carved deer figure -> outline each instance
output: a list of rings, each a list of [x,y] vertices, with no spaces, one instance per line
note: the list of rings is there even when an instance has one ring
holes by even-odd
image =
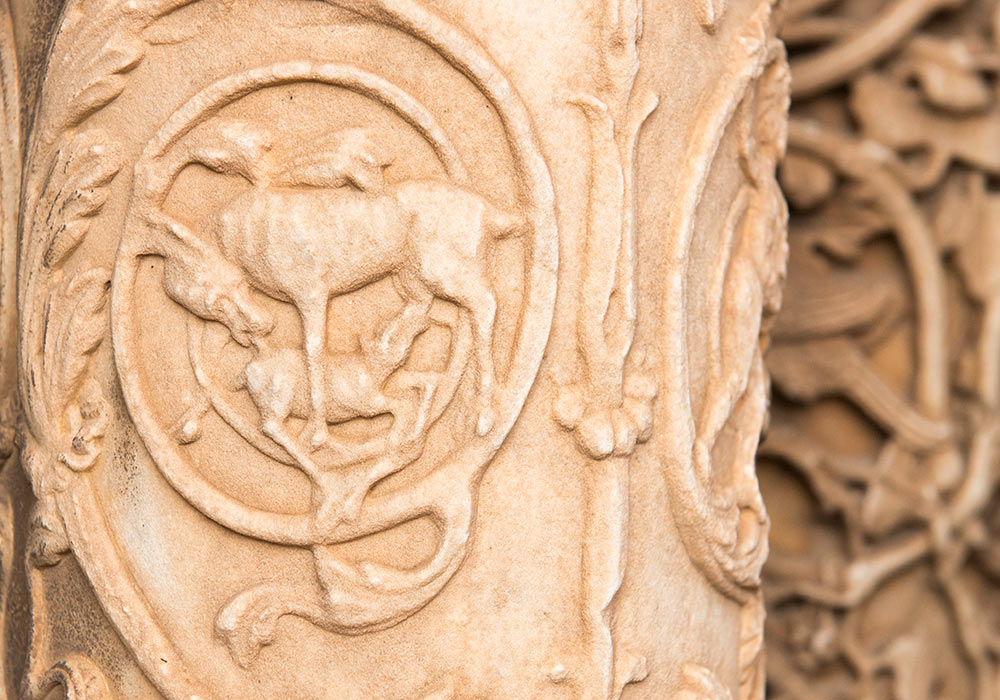
[[[287,432],[286,421],[290,417],[310,419],[312,410],[306,369],[299,352],[291,348],[277,349],[261,348],[258,356],[246,366],[240,379],[241,387],[247,390],[261,415],[263,432],[280,445],[293,457],[314,484],[317,528],[332,529],[340,520],[356,520],[365,496],[374,484],[418,458],[422,452],[428,415],[438,379],[435,373],[402,370],[396,375],[394,392],[386,391],[387,380],[402,367],[411,352],[415,339],[429,327],[429,300],[413,314],[402,313],[390,321],[379,334],[360,337],[360,352],[345,352],[326,356],[324,364],[324,385],[327,403],[325,418],[329,423],[339,423],[358,418],[372,418],[386,414],[393,416],[393,423],[383,449],[367,450],[348,445],[336,446],[337,466],[321,469]],[[369,459],[381,452],[386,452],[361,472],[343,473],[336,467]],[[415,406],[409,393],[414,391],[418,394]]]
[[[392,275],[409,305],[403,314],[409,316],[436,296],[456,303],[472,316],[477,374],[477,433],[484,436],[491,429],[494,376],[492,350],[496,303],[486,270],[486,249],[491,240],[521,234],[526,226],[524,219],[501,210],[481,195],[454,184],[427,179],[388,184],[379,176],[389,160],[376,158],[352,129],[350,138],[342,139],[327,171],[299,172],[297,176],[270,167],[266,158],[241,152],[242,144],[260,142],[232,137],[216,146],[213,155],[218,169],[243,173],[255,187],[233,199],[216,217],[211,230],[225,257],[240,266],[253,286],[276,298],[291,302],[298,309],[304,333],[311,411],[305,432],[315,450],[329,440],[323,360],[326,355],[329,300]]]

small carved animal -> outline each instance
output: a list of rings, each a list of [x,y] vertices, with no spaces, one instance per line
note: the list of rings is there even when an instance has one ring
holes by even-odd
[[[321,469],[287,431],[286,422],[289,417],[309,419],[313,416],[307,370],[300,351],[290,348],[274,349],[260,348],[258,356],[247,365],[242,374],[239,388],[247,389],[261,416],[262,431],[286,450],[312,480],[317,489],[318,519],[333,523],[343,518],[356,517],[368,489],[387,475],[401,468],[421,454],[428,415],[437,380],[435,373],[400,370],[394,380],[394,393],[385,393],[386,381],[405,363],[415,340],[429,325],[429,302],[423,306],[408,305],[377,337],[361,337],[361,352],[328,354],[323,357],[325,406],[324,420],[332,424],[389,414],[394,420],[383,448],[360,450],[354,446],[343,445],[336,448],[339,465],[361,461],[378,455],[380,451],[388,453],[351,479],[338,469]]]
[[[382,149],[368,129],[350,128],[329,134],[320,144],[309,143],[277,164],[271,152],[276,139],[272,132],[241,120],[223,120],[196,134],[195,138],[184,146],[184,163],[198,163],[219,173],[242,175],[248,182],[261,186],[333,188],[351,186],[363,191],[380,192],[385,188],[384,170],[392,161],[391,155]],[[164,258],[164,289],[170,298],[201,318],[221,323],[229,329],[234,339],[243,346],[257,346],[273,327],[273,318],[253,300],[244,271],[224,257],[215,245],[201,239],[180,222],[159,211],[150,211],[145,218],[152,231],[149,248]],[[148,169],[139,168],[137,179],[146,183],[150,176]]]
[[[163,285],[167,296],[203,320],[220,322],[228,328],[234,340],[247,348],[272,331],[274,319],[253,300],[249,284],[240,268],[225,259],[215,246],[205,244],[184,226],[165,217],[158,217],[150,221],[157,235],[152,249],[164,256]]]
[[[312,414],[307,373],[300,352],[292,347],[266,353],[249,363],[243,373],[243,385],[249,392],[260,413],[265,433],[271,434],[290,417],[309,419]],[[391,405],[382,393],[381,386],[386,377],[378,377],[371,371],[363,356],[356,353],[337,353],[324,356],[324,388],[326,403],[325,421],[335,424],[362,417],[369,418],[391,412]]]
[[[368,130],[361,128],[347,128],[328,136],[326,147],[315,148],[309,143],[309,150],[291,158],[278,175],[270,181],[277,186],[300,186],[333,188],[347,186],[353,186],[362,191],[376,193],[381,192],[386,186],[384,170],[394,159],[382,149]],[[270,172],[253,174],[259,179],[270,176]]]
[[[455,185],[431,180],[411,180],[388,186],[378,192],[366,192],[350,187],[326,188],[278,188],[259,185],[234,199],[217,217],[212,231],[226,257],[241,267],[253,285],[271,296],[291,302],[299,311],[304,332],[311,408],[307,429],[314,449],[328,441],[328,395],[338,392],[323,371],[327,342],[328,304],[331,297],[351,292],[390,275],[411,304],[424,304],[436,296],[452,301],[472,314],[478,380],[478,433],[483,436],[491,430],[494,376],[492,349],[496,302],[486,274],[486,245],[494,239],[523,233],[525,220],[500,210],[481,195]]]

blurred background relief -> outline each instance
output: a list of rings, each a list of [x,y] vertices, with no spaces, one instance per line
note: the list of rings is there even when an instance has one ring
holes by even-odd
[[[1000,389],[1000,110],[998,88],[1000,8],[995,0],[790,0],[783,29],[792,62],[793,98],[789,151],[780,176],[791,209],[789,280],[768,358],[774,394],[770,426],[760,450],[761,487],[773,521],[770,558],[765,567],[769,697],[778,700],[1000,698],[1000,494],[998,490],[998,393]]]

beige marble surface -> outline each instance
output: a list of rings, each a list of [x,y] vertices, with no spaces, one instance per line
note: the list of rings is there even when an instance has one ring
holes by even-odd
[[[773,173],[785,147],[788,71],[770,0],[504,0],[67,0],[64,6],[12,0],[2,43],[5,133],[2,150],[4,375],[11,404],[3,425],[21,435],[1,478],[7,492],[1,528],[4,677],[9,697],[414,700],[762,698],[760,572],[769,530],[753,463],[768,396],[762,351],[781,296],[785,259],[785,205]]]

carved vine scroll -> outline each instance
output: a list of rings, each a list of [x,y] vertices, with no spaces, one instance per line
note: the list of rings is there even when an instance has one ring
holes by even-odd
[[[761,3],[742,29],[740,41],[731,48],[733,73],[720,83],[712,97],[711,118],[691,139],[681,181],[685,184],[669,231],[670,287],[681,297],[668,304],[668,325],[687,329],[707,318],[705,343],[687,346],[682,333],[665,341],[667,357],[688,358],[669,372],[660,392],[673,440],[690,450],[690,462],[663,466],[672,510],[684,545],[694,564],[713,585],[742,608],[740,698],[763,697],[763,605],[760,595],[760,569],[767,555],[768,520],[755,474],[755,453],[766,413],[768,383],[761,356],[769,338],[768,331],[780,302],[784,276],[786,207],[771,175],[785,148],[785,117],[788,101],[788,75],[783,46],[772,35],[772,3]],[[735,138],[744,181],[732,197],[721,230],[724,238],[714,250],[710,278],[709,309],[695,321],[686,316],[681,290],[686,288],[694,236],[705,211],[699,206],[716,158],[729,134]],[[700,378],[689,368],[708,353]]]
[[[774,521],[773,552],[766,569],[769,686],[773,697],[798,699],[882,697],[903,700],[944,697],[991,699],[1000,694],[1000,627],[997,623],[998,444],[1000,424],[1000,193],[996,187],[1000,173],[1000,11],[995,2],[898,0],[883,3],[791,2],[783,34],[792,52],[793,117],[782,182],[792,206],[790,280],[768,360],[777,396],[771,427],[761,451],[763,476]]]
[[[570,96],[569,104],[579,108],[587,123],[590,151],[590,167],[584,253],[587,263],[580,279],[575,330],[580,377],[559,387],[553,408],[556,421],[571,434],[579,449],[595,462],[586,473],[586,521],[582,559],[582,613],[589,645],[595,657],[593,673],[597,697],[618,700],[628,684],[642,681],[647,675],[645,658],[616,647],[611,627],[611,608],[621,586],[627,561],[629,514],[629,455],[651,436],[656,385],[653,376],[628,364],[636,327],[636,209],[635,194],[636,158],[641,128],[659,104],[657,95],[635,86],[640,67],[639,44],[643,27],[644,0],[606,0],[598,27],[599,65],[586,90]]]
[[[643,13],[641,0],[608,0],[601,24],[600,73],[595,77],[592,91],[571,96],[570,102],[581,110],[588,122],[592,160],[585,256],[594,261],[610,253],[610,263],[587,265],[580,288],[576,329],[583,379],[563,386],[554,406],[557,421],[572,432],[579,447],[592,459],[629,456],[637,444],[647,441],[652,431],[652,405],[656,392],[655,381],[648,373],[627,364],[634,339],[636,319],[636,247],[635,162],[641,128],[660,102],[655,93],[636,89],[635,83],[639,68],[638,43],[642,33]]]

